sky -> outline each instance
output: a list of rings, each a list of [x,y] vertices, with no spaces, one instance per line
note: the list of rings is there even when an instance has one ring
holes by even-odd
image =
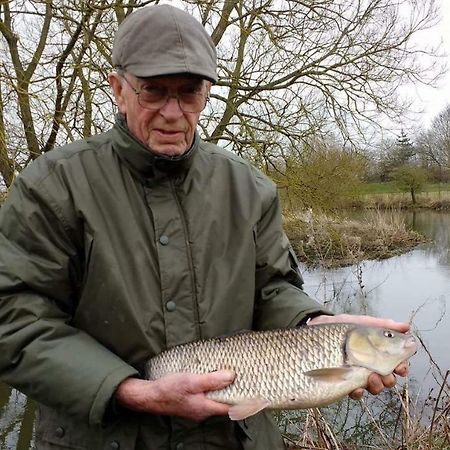
[[[428,127],[431,123],[433,118],[441,112],[450,102],[450,0],[436,0],[436,3],[440,8],[441,21],[435,26],[421,33],[419,39],[423,40],[428,43],[434,44],[439,43],[442,39],[442,42],[440,50],[448,55],[442,58],[442,62],[446,63],[448,67],[447,73],[438,83],[437,87],[433,88],[425,86],[416,86],[410,89],[409,96],[413,95],[417,99],[416,106],[423,109],[423,113],[417,118],[421,122],[411,125],[417,125],[421,127]]]

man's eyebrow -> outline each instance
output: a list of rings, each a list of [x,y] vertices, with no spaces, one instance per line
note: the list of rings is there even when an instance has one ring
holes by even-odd
[[[185,85],[180,86],[180,88],[193,88],[198,89],[200,90],[203,86],[204,85],[203,80],[196,80],[194,81],[189,83],[183,84]]]

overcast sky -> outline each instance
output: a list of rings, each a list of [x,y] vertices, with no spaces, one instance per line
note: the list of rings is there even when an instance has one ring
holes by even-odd
[[[417,124],[420,126],[428,126],[436,115],[444,109],[447,104],[450,104],[450,0],[437,0],[436,3],[440,5],[440,10],[442,18],[441,22],[433,28],[422,33],[420,37],[428,42],[437,43],[442,39],[442,49],[447,55],[443,60],[447,65],[449,70],[439,83],[439,86],[435,89],[428,87],[416,87],[418,105],[424,109],[423,115],[421,115],[421,123]]]

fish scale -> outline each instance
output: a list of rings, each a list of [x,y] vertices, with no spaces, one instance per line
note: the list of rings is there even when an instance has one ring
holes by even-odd
[[[340,398],[358,387],[364,386],[371,371],[377,371],[377,367],[372,367],[370,360],[374,359],[376,365],[390,363],[392,367],[383,368],[384,373],[391,373],[398,363],[415,353],[415,344],[412,336],[381,329],[342,323],[299,327],[290,329],[245,332],[230,336],[197,341],[174,347],[152,358],[146,365],[147,375],[150,380],[155,380],[167,375],[178,373],[204,374],[224,369],[234,371],[236,375],[233,383],[222,390],[209,392],[207,396],[211,399],[233,405],[253,404],[248,408],[254,412],[265,407],[273,409],[295,409],[326,405]],[[348,363],[347,357],[360,361]],[[377,357],[383,352],[382,358]]]

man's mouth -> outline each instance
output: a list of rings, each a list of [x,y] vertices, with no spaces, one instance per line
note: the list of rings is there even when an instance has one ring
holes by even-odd
[[[160,129],[156,129],[156,131],[164,135],[165,135],[169,136],[178,134],[182,132],[181,130],[170,130]]]

